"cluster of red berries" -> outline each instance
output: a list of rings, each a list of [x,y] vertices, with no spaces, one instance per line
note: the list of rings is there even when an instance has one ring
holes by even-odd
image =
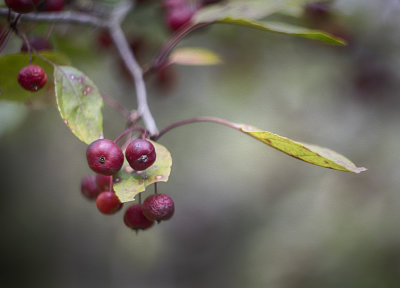
[[[115,213],[121,209],[123,205],[112,189],[113,175],[119,171],[123,165],[124,157],[122,150],[115,142],[107,139],[100,139],[91,143],[88,147],[86,153],[88,164],[91,169],[97,173],[97,175],[89,175],[83,178],[81,185],[81,191],[83,195],[89,199],[96,199],[96,206],[101,213],[109,215]],[[135,230],[143,230],[152,226],[155,221],[160,221],[170,219],[174,212],[174,203],[171,197],[166,194],[155,194],[146,198],[143,204],[132,204],[125,212],[124,217],[124,221],[127,226]],[[127,146],[125,153],[125,157],[131,167],[136,171],[143,171],[153,165],[156,159],[156,153],[154,145],[149,141],[142,139],[136,139]]]

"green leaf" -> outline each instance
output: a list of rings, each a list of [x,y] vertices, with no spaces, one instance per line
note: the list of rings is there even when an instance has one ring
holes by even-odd
[[[358,167],[348,159],[342,155],[332,150],[314,145],[294,141],[288,138],[277,135],[267,131],[263,131],[257,128],[243,124],[234,124],[238,130],[268,145],[293,157],[306,162],[319,166],[332,169],[349,172],[359,173],[368,169],[362,167]]]
[[[215,22],[241,25],[265,31],[291,35],[317,40],[336,45],[345,45],[344,41],[325,32],[309,29],[291,24],[262,20],[259,20],[276,13],[289,14],[295,15],[302,11],[304,4],[309,1],[303,0],[288,0],[284,1],[276,0],[252,0],[254,1],[235,2],[207,7],[198,11],[194,16],[192,20],[192,24],[207,23],[211,23]]]
[[[174,50],[171,54],[169,58],[169,62],[182,65],[192,65],[196,66],[207,65],[216,65],[222,62],[220,58],[217,54],[210,50],[202,48],[180,48]]]
[[[103,137],[103,118],[101,110],[103,107],[103,100],[95,84],[84,74],[75,68],[67,66],[57,66],[54,72],[54,76],[57,105],[61,116],[65,123],[75,135],[78,138],[85,143],[89,144],[95,140]]]
[[[8,100],[20,102],[52,100],[54,94],[53,73],[53,66],[40,58],[34,54],[32,56],[32,64],[42,66],[48,77],[47,84],[40,90],[36,92],[33,92],[26,90],[20,86],[17,80],[18,73],[21,69],[29,64],[29,55],[26,53],[20,53],[14,54],[5,55],[0,57],[0,67],[1,71],[0,76],[0,100]],[[40,52],[43,57],[56,64],[65,65],[69,65],[69,60],[62,54],[48,51]]]
[[[224,4],[216,5],[211,5],[200,10],[194,15],[192,19],[192,23],[196,24],[201,23],[209,23],[219,21],[221,21],[226,18],[241,19],[260,19],[277,12],[281,9],[291,1],[277,0],[256,0],[250,1],[235,2],[232,2]]]
[[[155,148],[157,157],[154,164],[144,171],[134,171],[125,160],[123,167],[114,177],[114,191],[122,203],[126,202],[133,201],[136,195],[146,190],[146,187],[156,182],[167,182],[171,171],[172,159],[168,150],[163,146],[155,142],[151,141]]]
[[[319,30],[315,30],[293,25],[285,23],[269,21],[253,21],[245,19],[240,19],[226,18],[220,21],[221,22],[242,25],[261,30],[266,31],[283,34],[292,35],[324,42],[331,44],[340,45],[344,45],[347,43],[342,39],[338,38],[325,32]]]

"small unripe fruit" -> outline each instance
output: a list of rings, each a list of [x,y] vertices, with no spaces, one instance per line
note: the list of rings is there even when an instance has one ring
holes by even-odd
[[[97,173],[110,176],[114,174],[120,170],[123,164],[124,158],[121,148],[117,144],[112,141],[108,139],[100,139],[91,143],[88,147],[86,153],[87,160],[90,168]]]
[[[98,196],[96,200],[96,205],[99,211],[104,214],[108,215],[113,214],[120,210],[122,206],[122,204],[116,194],[112,192],[103,192],[98,195]]]
[[[95,180],[98,188],[101,191],[108,191],[110,187],[110,181],[112,178],[112,176],[108,176],[100,174],[96,174],[95,178],[97,179]]]
[[[33,65],[31,64],[21,69],[18,74],[18,81],[21,86],[25,89],[34,92],[38,91],[40,89],[46,84],[47,80],[47,76],[43,68],[37,65]]]
[[[130,143],[126,149],[125,154],[127,160],[129,164],[134,170],[141,171],[146,169],[154,163],[156,159],[156,154],[154,145],[149,141],[140,139],[136,139]]]
[[[154,223],[154,221],[152,221],[146,218],[143,214],[142,209],[142,205],[140,204],[135,204],[131,206],[125,211],[124,217],[124,221],[125,225],[132,229],[139,230],[139,229],[144,230],[150,228]]]
[[[6,3],[7,7],[16,12],[21,14],[26,13],[28,13],[34,11],[36,6],[40,1],[41,0],[5,0],[5,5]]]
[[[81,182],[81,193],[87,198],[91,200],[94,200],[99,194],[101,190],[99,190],[98,186],[96,183],[96,176],[94,175],[88,175],[84,177]]]
[[[165,194],[153,194],[145,199],[143,203],[143,215],[150,220],[157,221],[168,220],[173,216],[174,212],[174,203],[172,199],[169,195]]]

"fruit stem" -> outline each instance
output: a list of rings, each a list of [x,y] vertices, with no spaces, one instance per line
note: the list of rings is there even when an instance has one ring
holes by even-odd
[[[145,133],[145,129],[143,127],[139,126],[132,126],[134,127],[130,127],[121,133],[114,141],[114,143],[116,143],[123,137],[127,134],[134,131],[142,131],[140,132]]]
[[[171,124],[167,126],[163,129],[156,135],[149,138],[155,141],[157,140],[163,135],[169,131],[177,127],[179,127],[188,124],[200,122],[212,122],[227,126],[236,130],[240,130],[240,127],[234,123],[220,118],[214,117],[210,117],[204,116],[206,117],[199,117],[191,118],[179,121]]]
[[[175,33],[169,41],[161,50],[158,55],[159,56],[156,56],[152,64],[143,72],[143,76],[145,77],[149,74],[153,72],[157,71],[163,66],[166,59],[173,48],[186,36],[192,32],[200,28],[208,25],[212,23],[200,23],[193,25],[189,23],[189,24],[184,26]]]
[[[154,194],[158,194],[157,183],[156,181],[154,184]]]

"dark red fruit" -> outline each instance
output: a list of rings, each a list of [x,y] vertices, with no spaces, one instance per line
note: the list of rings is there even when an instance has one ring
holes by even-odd
[[[173,216],[174,212],[174,203],[172,199],[169,195],[165,194],[153,194],[145,199],[143,203],[143,215],[150,220],[156,221],[167,220]]]
[[[164,0],[162,4],[164,8],[168,10],[180,7],[187,5],[187,2],[184,0]]]
[[[166,16],[166,21],[167,25],[171,30],[175,31],[177,30],[186,24],[190,22],[191,19],[195,12],[196,11],[189,6],[178,6],[178,7],[168,10]]]
[[[96,174],[95,178],[97,179],[95,180],[98,188],[101,191],[109,191],[110,185],[110,181],[112,178],[112,176],[108,176],[100,174]]]
[[[38,51],[49,50],[53,49],[52,48],[49,42],[46,38],[40,37],[32,37],[28,39],[28,40],[32,50],[32,48]],[[26,43],[24,43],[21,48],[21,52],[28,52],[28,47]]]
[[[327,21],[332,15],[331,3],[325,1],[321,1],[321,2],[308,3],[305,7],[304,11],[305,15],[309,21],[310,21],[314,24],[319,24],[319,23]]]
[[[64,0],[45,0],[43,9],[44,11],[53,12],[60,11],[64,9]]]
[[[139,230],[139,229],[144,230],[150,228],[154,223],[154,221],[152,221],[146,218],[143,214],[142,209],[142,205],[140,204],[135,204],[131,206],[125,211],[124,217],[124,221],[125,225],[132,229]]]
[[[222,0],[202,0],[201,4],[203,5],[201,6],[211,5],[209,4],[214,4],[222,2]]]
[[[47,80],[47,76],[43,68],[37,65],[33,65],[31,64],[21,69],[18,74],[18,81],[21,86],[25,89],[34,92],[38,91],[40,89],[46,84]]]
[[[23,14],[24,13],[28,13],[34,11],[40,0],[5,0],[5,5],[6,3],[7,7],[16,12],[19,13]]]
[[[110,176],[114,174],[120,170],[123,164],[124,158],[122,151],[119,146],[112,141],[108,139],[100,139],[91,143],[88,147],[86,153],[88,164],[91,169],[97,173]]]
[[[127,160],[130,165],[134,170],[141,171],[146,169],[154,163],[156,159],[156,154],[154,146],[152,143],[146,140],[136,139],[130,143],[126,149],[125,154]]]
[[[91,200],[96,199],[97,196],[99,195],[100,191],[96,183],[96,176],[94,175],[88,175],[84,177],[81,182],[81,193],[87,198]]]
[[[101,213],[109,215],[109,214],[113,214],[120,210],[122,206],[122,204],[116,194],[112,192],[103,192],[98,195],[98,196],[96,200],[96,205],[98,209]]]

